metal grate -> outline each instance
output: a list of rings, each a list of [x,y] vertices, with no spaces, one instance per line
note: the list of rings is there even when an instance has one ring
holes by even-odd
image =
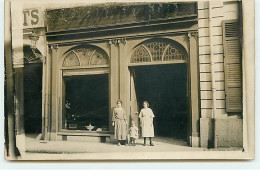
[[[93,47],[89,46],[91,47],[86,47],[74,48],[73,50],[69,51],[65,58],[63,63],[63,67],[78,66],[88,66],[103,65],[107,65],[109,64],[108,59],[108,55],[101,49]]]
[[[133,54],[131,59],[131,63],[135,63],[146,62],[151,62],[151,58],[146,48],[141,45],[142,46],[137,47],[137,48]]]
[[[138,46],[134,52],[131,58],[131,63],[153,62],[159,62],[175,60],[187,60],[188,56],[186,50],[179,44],[172,41],[164,40],[156,40],[154,41],[149,41]]]

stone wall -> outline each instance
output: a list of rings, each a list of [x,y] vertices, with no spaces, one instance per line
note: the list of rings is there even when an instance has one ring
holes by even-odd
[[[238,19],[239,15],[239,4],[235,1],[211,1],[209,2],[198,2],[198,28],[199,50],[200,78],[201,111],[200,127],[201,147],[223,147],[242,146],[241,141],[242,138],[242,117],[238,115],[231,115],[226,113],[225,98],[224,56],[223,45],[223,31],[222,24],[223,20],[229,20]],[[233,125],[229,125],[231,121],[235,124]],[[235,130],[235,128],[239,128],[240,130]],[[234,141],[232,142],[226,142],[228,141]],[[238,137],[231,137],[236,136]]]

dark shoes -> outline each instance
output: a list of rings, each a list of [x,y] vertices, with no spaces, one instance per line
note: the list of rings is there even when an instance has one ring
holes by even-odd
[[[150,146],[154,146],[154,144],[152,143],[150,143]],[[147,144],[143,144],[143,146],[147,146]]]

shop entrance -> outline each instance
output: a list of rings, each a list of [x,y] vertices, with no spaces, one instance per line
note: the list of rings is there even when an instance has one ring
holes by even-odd
[[[155,115],[154,122],[155,136],[160,137],[169,137],[179,139],[187,139],[187,124],[188,112],[187,77],[187,63],[179,63],[181,64],[154,65],[140,66],[130,67],[131,81],[130,87],[131,91],[130,97],[131,101],[131,116],[133,116],[133,120],[138,122],[137,111],[139,112],[142,107],[142,101],[148,101]]]
[[[24,125],[25,133],[36,133],[38,134],[42,132],[42,118],[41,120],[42,112],[42,65],[40,64],[26,64],[24,67]]]
[[[90,125],[95,127],[90,131],[104,131],[108,130],[109,116],[109,102],[108,93],[109,95],[108,88],[108,74],[96,74],[94,75],[68,76],[63,78],[65,86],[64,90],[65,96],[64,112],[63,123],[63,129],[72,130],[87,130],[86,126]]]

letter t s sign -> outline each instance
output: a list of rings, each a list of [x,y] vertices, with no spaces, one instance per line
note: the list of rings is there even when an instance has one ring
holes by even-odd
[[[24,23],[23,24],[24,26],[28,26],[27,19],[27,15],[29,15],[29,10],[25,10],[23,11],[24,17]]]
[[[31,20],[31,24],[34,25],[36,25],[37,24],[39,20],[38,13],[38,9],[35,9],[31,11],[31,16],[33,19]],[[36,20],[33,20],[34,18]]]

